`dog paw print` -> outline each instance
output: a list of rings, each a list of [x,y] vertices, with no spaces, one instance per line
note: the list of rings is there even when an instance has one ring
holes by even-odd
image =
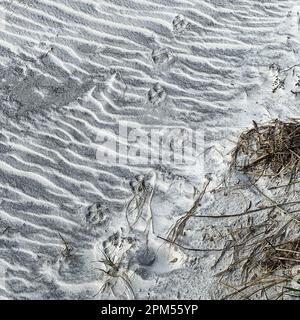
[[[166,98],[166,93],[163,87],[158,83],[156,83],[148,92],[148,100],[152,105],[156,106],[163,102]]]
[[[165,48],[161,48],[159,49],[155,49],[152,51],[151,58],[154,64],[159,65],[167,64],[171,62],[173,60],[173,56],[171,52],[167,49]]]
[[[103,242],[103,248],[105,252],[109,252],[109,250],[114,250],[116,249],[122,251],[123,248],[127,248],[133,245],[135,240],[131,237],[130,236],[126,236],[122,233],[124,233],[124,231],[122,227],[119,231],[113,233],[104,241]]]
[[[285,83],[286,77],[282,78],[281,77],[281,72],[282,72],[279,66],[275,64],[271,64],[269,67],[270,72],[271,71],[273,79],[272,89],[272,93],[274,93],[278,91],[280,89],[284,89],[285,85]]]
[[[173,32],[176,34],[181,34],[186,30],[190,29],[191,25],[187,20],[182,14],[178,14],[174,19],[172,23],[173,27]]]
[[[86,221],[86,223],[90,225],[101,225],[106,222],[107,216],[107,211],[108,209],[98,202],[96,202],[87,208],[86,217],[85,215]]]

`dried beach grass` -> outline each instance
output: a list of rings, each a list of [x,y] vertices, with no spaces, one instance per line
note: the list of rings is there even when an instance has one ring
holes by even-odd
[[[132,198],[130,200],[127,205],[125,212],[126,216],[126,219],[130,228],[130,229],[134,227],[141,217],[143,213],[144,207],[146,203],[147,198],[151,190],[149,190],[149,186],[146,185],[146,182],[145,177],[136,177],[136,181],[133,182],[135,183],[131,183],[131,190],[133,194]]]
[[[123,283],[125,288],[127,297],[130,299],[135,299],[135,294],[130,280],[128,274],[129,268],[123,266],[123,258],[125,253],[118,258],[116,256],[112,257],[107,253],[103,250],[103,259],[97,261],[103,264],[105,268],[96,268],[107,276],[107,277],[102,286],[95,296],[96,296],[100,293],[109,292],[110,290],[114,297],[120,297],[120,288],[117,286]]]
[[[233,289],[233,291],[225,296],[224,299],[234,298],[245,299],[256,299],[260,297],[264,297],[268,299],[278,299],[291,294],[292,291],[300,291],[300,286],[298,282],[297,287],[293,287],[293,283],[299,275],[300,267],[300,237],[296,237],[286,242],[285,228],[280,234],[277,229],[272,235],[268,236],[265,234],[261,237],[255,236],[250,240],[243,239],[243,247],[237,242],[233,247],[233,251],[235,256],[234,260],[227,269],[218,274],[220,278],[220,282],[228,288]],[[235,272],[241,280],[237,285],[230,284],[229,279]],[[256,238],[256,242],[252,240]]]
[[[184,234],[184,230],[188,221],[194,216],[195,216],[201,205],[201,202],[206,192],[208,186],[210,182],[210,180],[208,180],[205,184],[203,190],[197,197],[193,205],[184,215],[179,218],[169,232],[167,238],[171,244],[175,244],[178,238]]]
[[[300,282],[295,280],[300,277],[300,225],[299,208],[300,200],[288,200],[296,194],[290,192],[289,186],[299,183],[298,177],[300,166],[300,120],[282,121],[278,119],[261,125],[254,122],[253,128],[241,134],[240,138],[232,154],[233,158],[231,168],[243,172],[251,177],[256,176],[254,182],[250,180],[248,191],[252,189],[268,204],[239,214],[223,216],[217,218],[234,218],[243,219],[251,214],[251,224],[246,227],[235,227],[230,234],[232,238],[224,247],[222,255],[231,250],[232,262],[221,272],[217,274],[221,283],[232,291],[223,298],[228,299],[232,298],[253,299],[261,298],[272,299],[280,299],[289,296],[300,298]],[[274,200],[272,195],[268,194],[260,188],[258,182],[261,177],[278,178],[283,176],[288,177],[289,183],[282,185],[287,187],[281,195],[285,200]],[[282,186],[276,186],[272,188],[268,188],[269,192],[277,189]]]
[[[295,119],[288,121],[282,121],[277,119],[268,123],[258,124],[253,121],[253,128],[241,134],[240,138],[236,147],[233,152],[233,158],[231,167],[244,172],[246,174],[262,176],[268,175],[273,177],[285,173],[289,174],[292,181],[299,172],[300,150],[300,121]]]

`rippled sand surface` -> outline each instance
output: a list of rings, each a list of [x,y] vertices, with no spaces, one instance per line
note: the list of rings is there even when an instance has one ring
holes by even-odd
[[[290,90],[295,88],[297,73],[287,71],[285,88],[274,89],[279,77],[272,65],[288,68],[300,62],[299,1],[295,0],[151,0],[25,0],[0,1],[0,268],[0,297],[11,299],[39,299],[164,298],[217,298],[218,294],[211,267],[219,252],[193,252],[169,246],[156,236],[165,236],[172,223],[194,204],[194,188],[201,190],[206,176],[210,175],[216,185],[227,166],[227,155],[232,145],[227,138],[228,128],[233,128],[235,132],[251,123],[280,116],[298,116],[299,100]],[[113,136],[120,123],[143,128],[172,126],[204,131],[205,167],[174,167],[162,164],[148,165],[99,161],[99,132]],[[131,289],[120,276],[113,291],[99,292],[106,280],[106,276],[101,270],[104,250],[121,263],[122,272],[130,279]],[[145,182],[145,200],[141,220],[132,228],[128,227],[125,211],[140,180]],[[197,218],[187,229],[184,244],[190,247],[216,247],[213,243],[206,243],[203,239],[213,231]],[[206,205],[218,209],[227,207],[226,199],[219,202],[211,194]]]

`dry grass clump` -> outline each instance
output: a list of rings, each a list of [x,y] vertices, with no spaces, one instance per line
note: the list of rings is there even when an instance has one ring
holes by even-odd
[[[268,123],[260,124],[253,122],[253,128],[241,134],[236,147],[233,152],[232,168],[242,171],[250,177],[255,176],[255,180],[249,178],[249,184],[245,190],[249,194],[253,191],[255,195],[261,197],[255,201],[261,203],[259,207],[240,214],[223,216],[223,218],[231,218],[235,216],[243,221],[247,213],[249,219],[251,212],[250,226],[239,226],[230,231],[231,238],[230,245],[223,248],[225,252],[231,251],[232,260],[222,272],[218,273],[221,283],[231,290],[225,298],[232,298],[255,299],[259,298],[276,299],[290,297],[300,297],[300,275],[300,226],[298,189],[290,190],[291,183],[296,186],[300,181],[295,178],[299,175],[300,163],[300,120],[282,121],[277,119]],[[273,178],[287,178],[289,182],[280,186],[266,187],[266,180],[259,184],[259,179],[264,176],[270,182],[274,181]],[[279,194],[276,190],[282,186],[288,186],[284,191]]]
[[[242,171],[248,174],[252,174],[261,176],[268,175],[274,176],[283,173],[291,174],[291,179],[299,172],[300,150],[300,121],[296,120],[286,121],[282,121],[277,119],[268,123],[258,124],[253,121],[253,128],[241,134],[239,141],[233,153],[232,167]]]
[[[278,244],[279,245],[271,246],[271,245],[265,250],[263,259],[260,262],[261,268],[265,269],[272,272],[279,270],[287,270],[295,266],[300,266],[300,237],[287,242]]]
[[[225,298],[254,299],[261,297],[272,300],[291,296],[291,294],[297,292],[299,299],[300,287],[299,282],[296,282],[297,276],[299,279],[300,263],[300,237],[296,236],[291,240],[287,240],[286,232],[288,225],[283,228],[274,230],[271,235],[265,233],[255,232],[251,239],[246,239],[245,237],[233,245],[233,253],[234,259],[227,269],[218,274],[221,283],[232,290]],[[233,277],[235,279],[234,284],[230,284]]]
[[[75,254],[75,250],[73,246],[72,245],[71,246],[69,242],[65,240],[63,236],[59,233],[59,237],[60,237],[64,245],[64,249],[61,252],[62,256],[65,258],[69,258]]]

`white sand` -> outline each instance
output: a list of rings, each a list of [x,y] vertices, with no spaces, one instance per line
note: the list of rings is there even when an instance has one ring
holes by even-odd
[[[201,190],[207,176],[212,178],[209,190],[220,184],[228,169],[229,154],[239,133],[254,120],[258,122],[278,117],[298,117],[299,97],[290,91],[300,91],[296,85],[300,75],[300,67],[288,68],[300,62],[299,0],[246,1],[224,0],[122,0],[57,0],[0,1],[0,100],[0,297],[11,299],[70,299],[132,298],[147,299],[213,299],[222,296],[222,288],[217,288],[214,274],[228,262],[229,256],[215,269],[211,269],[220,252],[193,252],[166,245],[157,235],[165,237],[169,229],[181,215],[194,204],[194,188]],[[119,122],[134,127],[141,125],[142,132],[154,127],[163,128],[170,126],[197,129],[204,134],[206,152],[198,154],[197,166],[142,165],[137,161],[136,165],[105,163],[96,158],[101,132],[112,136]],[[179,242],[190,248],[223,248],[225,239],[218,239],[216,229],[225,230],[224,221],[211,221],[195,218],[187,224],[185,236]],[[136,175],[144,175],[147,189],[142,216],[133,229],[128,228],[124,209],[132,196],[130,185]],[[108,277],[99,270],[104,249],[122,261],[118,275],[127,274],[135,296],[121,277],[116,279],[115,292],[97,293]],[[239,196],[232,194],[228,197],[208,192],[198,214],[238,212],[245,207]],[[64,244],[59,234],[73,247],[71,257],[63,257]],[[285,80],[285,86],[272,93],[279,80]],[[148,244],[151,254],[145,258],[142,253]],[[174,23],[178,33],[174,32],[172,20],[181,15]],[[278,73],[276,65],[284,72]],[[152,101],[148,101],[149,89]]]

